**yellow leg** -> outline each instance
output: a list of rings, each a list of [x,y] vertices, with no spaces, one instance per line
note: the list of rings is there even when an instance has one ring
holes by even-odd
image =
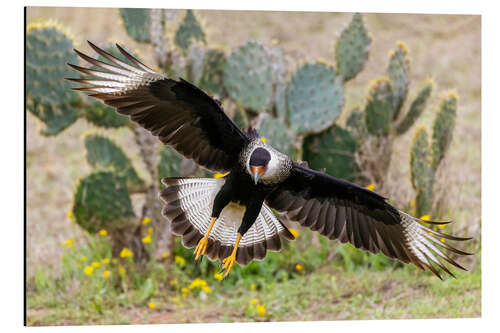
[[[217,218],[213,217],[211,220],[209,227],[205,235],[198,243],[196,248],[194,252],[195,258],[195,260],[198,260],[200,256],[204,255],[207,247],[209,235],[214,225]]]
[[[222,270],[226,270],[225,271],[223,278],[227,277],[232,269],[234,265],[236,262],[236,255],[239,243],[242,237],[241,233],[237,233],[237,239],[233,250],[230,256],[226,257],[223,261],[223,265]]]

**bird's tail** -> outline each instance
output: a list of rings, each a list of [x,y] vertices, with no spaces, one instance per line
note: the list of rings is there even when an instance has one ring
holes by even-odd
[[[224,183],[225,179],[205,178],[165,178],[161,180],[166,187],[160,194],[160,198],[166,203],[162,213],[171,223],[172,232],[176,235],[181,236],[183,245],[188,248],[194,248],[207,231],[210,225],[211,215],[214,198]],[[282,248],[280,236],[290,239],[295,239],[288,229],[275,217],[270,208],[264,204],[257,219],[250,229],[244,235],[239,244],[237,255],[237,262],[244,266],[254,259],[261,260],[266,256],[267,250],[278,251]],[[210,260],[222,259],[230,255],[236,240],[237,231],[241,223],[245,207],[231,203],[224,208],[211,231],[209,237],[206,253]]]

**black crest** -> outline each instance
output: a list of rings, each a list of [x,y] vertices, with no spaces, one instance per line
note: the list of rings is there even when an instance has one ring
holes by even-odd
[[[258,147],[253,151],[251,156],[250,159],[250,165],[255,166],[267,166],[268,162],[270,161],[271,157],[270,153],[265,149],[260,147]]]

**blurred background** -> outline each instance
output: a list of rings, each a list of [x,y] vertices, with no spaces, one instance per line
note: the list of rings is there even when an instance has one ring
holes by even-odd
[[[94,54],[85,40],[104,47],[118,42],[139,57],[147,66],[196,81],[222,100],[225,110],[241,125],[256,124],[270,144],[309,162],[312,167],[354,181],[387,197],[398,207],[418,216],[454,221],[443,232],[475,238],[461,247],[476,254],[459,260],[470,272],[454,271],[458,279],[444,277],[444,282],[427,272],[329,240],[295,224],[290,224],[298,240],[285,244],[281,253],[268,253],[266,259],[234,270],[226,281],[220,281],[217,265],[206,260],[195,266],[191,250],[184,249],[178,240],[159,235],[168,233],[168,227],[158,220],[153,201],[159,185],[154,178],[186,174],[214,177],[152,142],[145,134],[118,119],[106,119],[107,112],[84,97],[53,95],[56,102],[67,98],[72,109],[59,119],[50,99],[36,100],[40,85],[28,82],[27,125],[27,267],[28,325],[212,322],[471,317],[481,316],[481,71],[481,17],[460,15],[373,14],[245,11],[177,10],[162,12],[160,30],[145,37],[140,29],[141,13],[99,8],[32,8],[27,9],[28,34],[40,53],[27,60],[42,67],[54,58],[34,42],[52,39],[50,29],[60,30],[63,41],[54,54],[65,54],[64,37],[85,53]],[[422,186],[410,158],[427,151],[416,143],[424,127],[430,144],[436,135],[436,115],[446,109],[456,110],[452,138],[433,173],[430,187]],[[343,98],[327,99],[330,113],[309,120],[292,102],[292,89],[314,89],[313,82],[325,79],[306,65],[342,68],[344,76],[333,81],[332,91],[341,91]],[[408,87],[402,97],[401,120],[415,112],[410,125],[400,131],[402,121],[387,120],[389,134],[381,134],[369,123],[359,125],[354,115],[369,112],[371,100],[384,102],[389,84],[396,99],[399,87]],[[96,203],[78,204],[88,187],[120,178],[130,192],[115,201],[133,210],[116,217],[91,215],[92,210],[104,209],[96,190]],[[241,60],[252,69],[255,64],[247,53],[261,52],[270,58],[273,85],[264,90],[266,74],[234,73],[209,56],[208,49],[220,51],[228,62]],[[241,89],[238,84],[248,75],[256,79],[257,88]],[[102,160],[105,154],[119,156],[116,163]],[[120,219],[121,226],[104,223],[109,220]],[[378,167],[366,158],[377,155]],[[347,58],[343,63],[339,49],[346,50]],[[348,62],[359,56],[361,66]],[[254,94],[254,99],[241,92],[247,90]],[[332,159],[318,158],[327,152]],[[222,84],[216,75],[227,78]],[[349,45],[356,45],[351,55]]]

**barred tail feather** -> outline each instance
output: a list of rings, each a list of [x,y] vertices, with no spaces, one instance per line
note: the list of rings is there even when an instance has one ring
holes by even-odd
[[[188,248],[194,248],[207,231],[210,223],[212,207],[215,196],[225,182],[224,178],[219,179],[205,178],[165,178],[161,181],[166,187],[160,194],[160,198],[166,203],[162,213],[172,224],[172,232],[176,235],[181,236],[183,245]],[[279,251],[281,247],[281,236],[293,240],[293,236],[287,228],[275,216],[269,207],[264,204],[255,222],[245,234],[240,241],[237,254],[237,262],[241,265],[245,265],[255,259],[262,260],[266,255],[267,251]],[[206,253],[210,260],[221,260],[231,254],[236,240],[237,231],[241,223],[245,207],[231,203],[222,211],[210,233]]]

